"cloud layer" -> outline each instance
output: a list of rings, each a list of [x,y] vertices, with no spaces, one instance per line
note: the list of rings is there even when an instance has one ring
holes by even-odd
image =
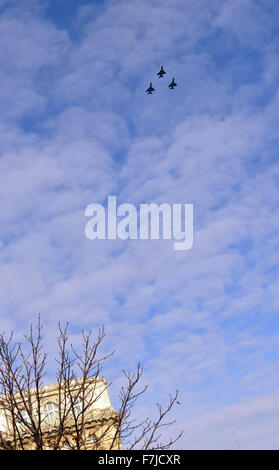
[[[0,137],[1,206],[0,217],[0,305],[2,329],[15,329],[19,337],[40,311],[45,325],[46,343],[52,356],[57,321],[70,321],[72,337],[75,342],[81,328],[95,328],[104,323],[107,333],[106,348],[117,349],[116,357],[105,369],[107,380],[116,379],[110,394],[116,404],[120,368],[134,368],[139,359],[145,367],[145,379],[150,385],[146,403],[138,411],[151,415],[156,399],[167,400],[166,392],[179,388],[181,405],[174,413],[178,427],[186,430],[178,448],[278,448],[278,287],[278,175],[278,107],[279,103],[278,72],[277,1],[267,0],[264,5],[255,0],[137,1],[76,2],[64,25],[59,12],[65,4],[60,0],[56,12],[51,1],[39,9],[34,2],[1,2],[0,31],[0,100],[1,106]],[[195,220],[194,247],[188,252],[174,252],[173,241],[90,241],[85,238],[85,207],[92,202],[105,203],[108,195],[115,195],[120,203],[193,203]],[[151,80],[156,90],[151,97],[143,93]],[[161,80],[155,77],[162,63],[168,75]],[[172,93],[167,86],[173,75],[179,86]]]

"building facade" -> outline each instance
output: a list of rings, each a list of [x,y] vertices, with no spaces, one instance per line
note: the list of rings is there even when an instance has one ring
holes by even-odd
[[[111,404],[107,388],[107,384],[104,378],[87,378],[86,380],[78,379],[31,389],[27,391],[2,396],[0,400],[0,445],[1,449],[30,450],[117,450],[122,448],[119,437],[119,417]]]

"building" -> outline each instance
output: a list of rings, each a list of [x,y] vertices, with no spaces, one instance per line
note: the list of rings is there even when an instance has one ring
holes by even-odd
[[[106,381],[102,378],[90,378],[85,380],[81,379],[76,379],[36,388],[14,394],[7,394],[1,397],[0,406],[0,447],[21,450],[116,450],[121,449],[118,430],[119,417],[110,402]]]

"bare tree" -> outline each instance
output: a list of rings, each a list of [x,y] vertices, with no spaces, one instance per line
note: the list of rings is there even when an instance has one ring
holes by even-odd
[[[69,344],[68,331],[68,323],[64,328],[58,323],[58,349],[56,383],[52,386],[45,385],[47,360],[47,355],[44,351],[42,339],[42,325],[39,317],[36,329],[31,324],[29,334],[24,337],[24,345],[14,339],[13,332],[7,337],[4,332],[0,337],[0,448],[8,450],[13,449],[57,450],[61,449],[78,450],[91,448],[96,449],[168,449],[181,437],[182,432],[174,438],[169,439],[166,443],[161,442],[161,428],[175,423],[166,419],[177,401],[178,390],[174,395],[170,395],[168,404],[164,409],[158,402],[157,407],[158,417],[153,421],[149,418],[138,421],[132,415],[138,400],[147,390],[147,386],[139,388],[143,370],[139,363],[135,373],[123,371],[127,384],[120,389],[120,405],[117,412],[111,408],[99,409],[99,404],[107,390],[107,384],[100,377],[104,362],[112,356],[114,352],[104,355],[99,354],[101,344],[105,336],[103,327],[99,329],[97,336],[93,340],[92,331],[82,333],[82,347],[77,349]],[[52,402],[48,399],[53,393],[56,397]]]

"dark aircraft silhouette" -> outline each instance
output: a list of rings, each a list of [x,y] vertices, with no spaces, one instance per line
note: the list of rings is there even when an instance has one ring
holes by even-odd
[[[173,77],[172,82],[167,86],[171,89],[175,89],[173,88],[177,86],[177,85],[174,80],[174,79]]]
[[[150,86],[149,87],[146,91],[147,94],[152,94],[153,90],[154,91],[156,90],[152,87],[152,83],[150,81]]]
[[[161,68],[159,72],[157,74],[161,79],[165,73],[166,75],[166,73],[163,68],[163,66],[161,66]]]

